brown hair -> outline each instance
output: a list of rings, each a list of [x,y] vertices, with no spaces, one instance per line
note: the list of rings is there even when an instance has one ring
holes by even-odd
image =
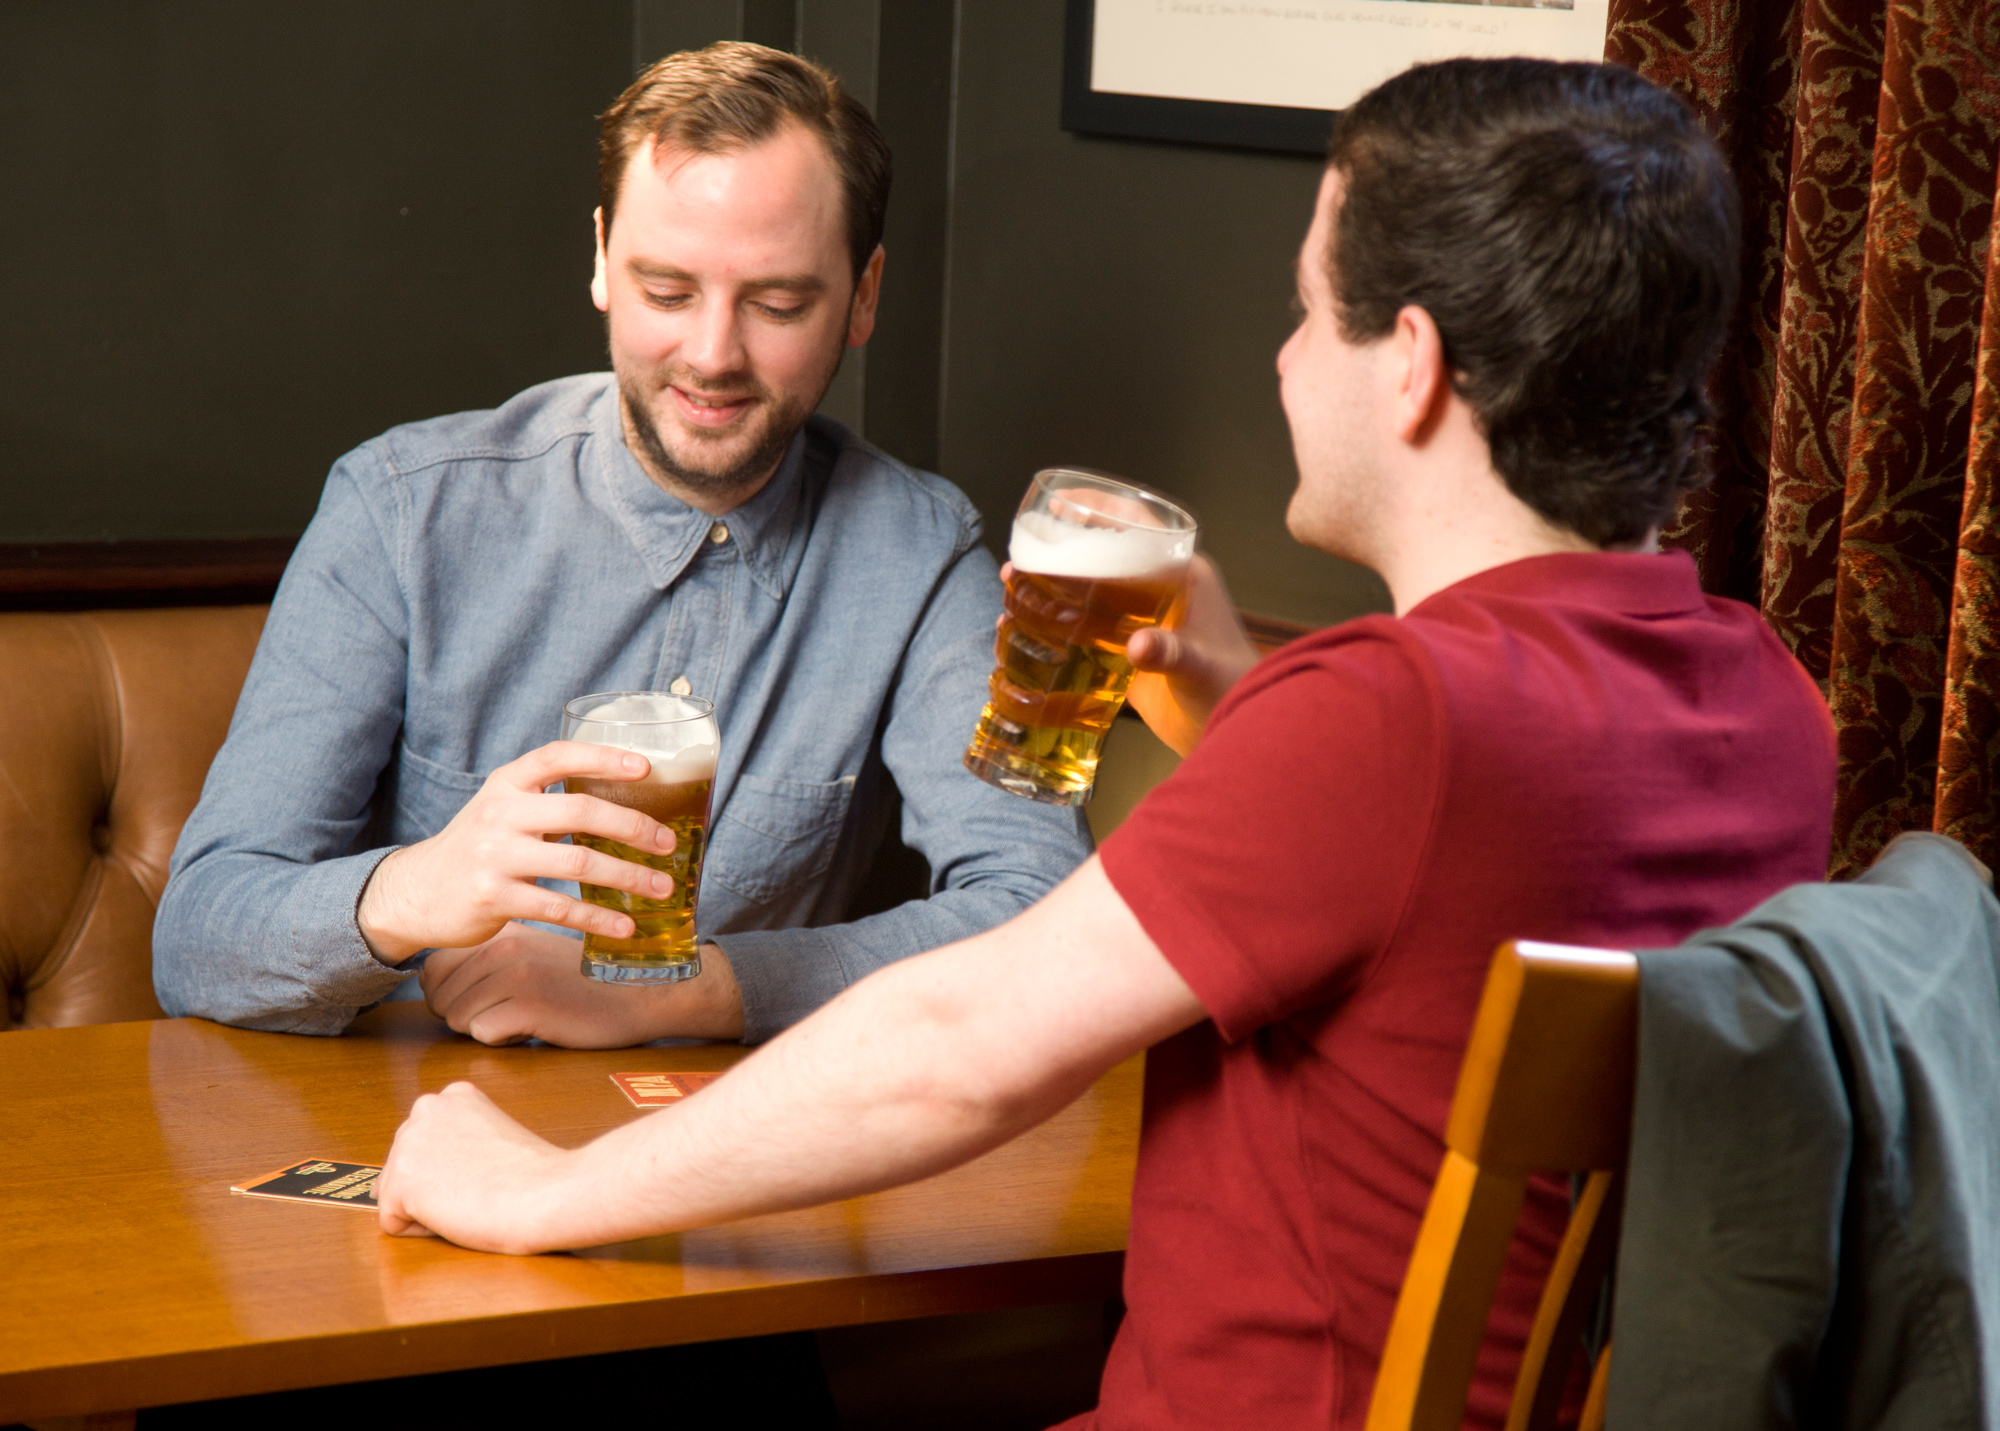
[[[801,124],[821,139],[833,159],[843,190],[846,229],[854,273],[857,279],[880,242],[891,182],[891,153],[880,131],[865,107],[845,91],[832,71],[797,56],[748,42],[722,41],[700,50],[675,53],[649,66],[600,117],[599,196],[607,242],[621,184],[631,158],[646,140],[703,154],[728,153],[767,140],[788,122]]]
[[[1351,342],[1388,334],[1404,304],[1425,308],[1439,328],[1455,390],[1469,402],[1487,438],[1495,468],[1515,495],[1549,521],[1601,546],[1627,545],[1670,518],[1680,494],[1706,481],[1702,428],[1711,411],[1705,384],[1724,342],[1738,287],[1740,218],[1729,165],[1688,105],[1668,91],[1613,65],[1520,59],[1449,60],[1406,70],[1349,106],[1334,126],[1329,157],[1344,182],[1329,258],[1338,318]]]

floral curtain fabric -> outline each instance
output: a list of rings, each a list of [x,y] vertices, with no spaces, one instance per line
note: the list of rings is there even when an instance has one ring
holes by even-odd
[[[1898,831],[1931,827],[1958,838],[1989,864],[2000,864],[2000,652],[2000,275],[1994,203],[2000,160],[2000,4],[1993,0],[1612,0],[1607,55],[1685,94],[1703,113],[1734,163],[1745,204],[1744,286],[1734,339],[1717,378],[1716,481],[1689,500],[1667,542],[1694,552],[1709,590],[1755,603],[1826,691],[1838,734],[1841,766],[1833,874],[1856,873]]]

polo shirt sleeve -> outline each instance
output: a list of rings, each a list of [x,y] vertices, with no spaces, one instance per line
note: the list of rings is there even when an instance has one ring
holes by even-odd
[[[1365,980],[1398,929],[1424,860],[1440,798],[1444,729],[1429,663],[1388,618],[1368,618],[1301,641],[1263,662],[1219,707],[1195,752],[1143,801],[1099,851],[1106,874],[1161,951],[1201,1000],[1223,1037],[1233,1042],[1294,1013],[1341,999]]]

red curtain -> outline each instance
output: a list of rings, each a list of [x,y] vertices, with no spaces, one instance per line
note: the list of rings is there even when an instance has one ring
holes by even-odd
[[[2000,520],[2000,258],[1994,254],[1996,171],[2000,166],[2000,4],[1993,0],[1612,0],[1607,56],[1685,94],[1705,116],[1734,164],[1744,200],[1744,285],[1732,345],[1717,376],[1716,480],[1690,499],[1666,541],[1694,552],[1709,590],[1755,603],[1826,691],[1841,749],[1833,874],[1857,873],[1896,832],[1931,827],[1960,839],[1990,865],[2000,864],[2000,703]]]

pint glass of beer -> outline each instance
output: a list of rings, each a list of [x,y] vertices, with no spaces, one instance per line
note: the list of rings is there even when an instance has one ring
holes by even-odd
[[[1102,742],[1123,703],[1133,673],[1124,649],[1134,631],[1160,622],[1182,587],[1195,544],[1197,527],[1189,513],[1150,490],[1087,470],[1056,468],[1037,473],[1013,523],[1009,552],[1012,567],[996,644],[997,667],[990,680],[990,695],[963,761],[975,775],[1007,791],[1048,804],[1082,805],[1091,795]]]
[[[649,984],[689,979],[701,971],[696,940],[696,908],[719,740],[712,704],[704,699],[661,692],[606,692],[578,697],[563,706],[562,738],[640,753],[651,762],[647,777],[635,781],[569,778],[564,789],[640,810],[674,831],[675,849],[664,855],[578,832],[571,839],[612,857],[668,873],[674,879],[671,894],[658,899],[582,882],[580,889],[585,901],[630,915],[637,929],[633,938],[616,939],[594,933],[585,936],[582,967],[585,977],[613,983]]]

